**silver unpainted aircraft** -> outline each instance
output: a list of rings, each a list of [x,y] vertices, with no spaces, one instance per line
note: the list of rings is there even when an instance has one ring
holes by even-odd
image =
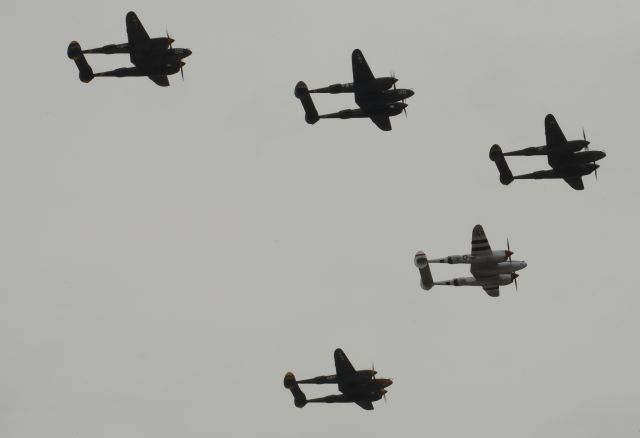
[[[492,250],[481,225],[476,225],[472,231],[471,254],[459,255],[454,255],[438,259],[428,259],[425,253],[421,251],[416,253],[414,262],[419,271],[421,279],[420,284],[423,290],[429,290],[435,285],[472,286],[481,286],[490,297],[499,297],[499,286],[509,285],[514,281],[517,290],[517,277],[519,276],[516,272],[526,267],[527,263],[523,261],[514,261],[510,258],[513,254],[507,240],[507,250]],[[431,263],[469,264],[472,277],[462,277],[451,280],[434,282],[429,265]]]

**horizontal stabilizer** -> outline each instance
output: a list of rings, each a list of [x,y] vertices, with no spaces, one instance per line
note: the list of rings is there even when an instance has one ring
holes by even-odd
[[[500,180],[502,184],[506,185],[510,184],[514,180],[513,175],[505,159],[501,149],[499,145],[495,144],[491,147],[489,156],[491,160],[495,162],[498,169],[500,173]]]
[[[427,258],[426,254],[423,252],[419,252],[415,254],[414,262],[415,266],[419,269],[421,279],[420,284],[421,288],[425,290],[429,290],[433,287],[434,283]]]
[[[293,373],[289,372],[284,377],[284,387],[290,390],[294,398],[294,403],[296,407],[301,408],[305,406],[307,402],[306,395],[303,393],[298,384]]]
[[[300,81],[296,85],[294,93],[296,97],[300,100],[305,111],[305,119],[308,124],[315,124],[319,120],[319,116],[314,104],[309,93],[309,90],[304,82]]]
[[[67,53],[68,57],[74,61],[79,71],[79,77],[82,82],[87,83],[91,81],[94,77],[93,71],[91,67],[88,63],[82,51],[80,44],[76,41],[73,41],[69,44]]]

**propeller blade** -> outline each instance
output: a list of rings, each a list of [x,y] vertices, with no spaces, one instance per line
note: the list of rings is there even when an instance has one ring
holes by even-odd
[[[184,81],[184,77],[183,68],[181,65],[180,70],[181,76],[183,81]]]
[[[516,290],[517,292],[518,288],[517,277],[516,279],[515,277],[514,282]]]
[[[172,49],[172,44],[174,41],[175,40],[171,38],[169,32],[168,33],[168,28],[166,28],[166,33],[167,39],[169,43],[169,48]]]
[[[512,253],[510,249],[510,243],[508,237],[507,239],[507,250],[509,255],[508,259],[510,263],[512,263],[512,259],[511,257]]]
[[[583,136],[584,141],[588,143],[586,144],[585,149],[586,150],[588,151],[589,149],[589,143],[586,138],[586,134],[584,128],[582,128]]]
[[[383,394],[383,399],[384,397],[385,404],[387,404],[387,401],[386,394],[387,393]]]

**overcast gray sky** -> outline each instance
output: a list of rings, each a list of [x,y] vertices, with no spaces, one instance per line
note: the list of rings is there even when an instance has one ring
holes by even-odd
[[[349,437],[528,438],[639,437],[640,431],[638,248],[638,101],[640,97],[639,3],[635,1],[250,1],[96,1],[6,2],[0,20],[5,62],[0,86],[3,135],[0,154],[0,435],[4,438]],[[377,76],[396,71],[400,86],[414,89],[407,116],[393,118],[393,131],[385,134],[367,120],[325,121],[308,127],[292,90],[299,79],[314,87],[351,80],[350,53],[360,47]],[[66,58],[66,45],[75,38],[86,48],[126,41],[124,15],[134,9],[152,37],[170,31],[178,47],[192,48],[183,83],[177,75],[164,90],[145,78],[95,80],[87,85],[79,82],[74,64]],[[503,187],[487,150],[495,142],[507,149],[544,144],[543,118],[552,111],[568,138],[579,138],[584,126],[593,148],[607,151],[597,180],[587,176],[583,193],[559,181],[524,181]],[[504,249],[508,236],[517,258],[529,262],[519,279],[519,291],[505,286],[499,299],[491,299],[478,288],[419,288],[412,255],[420,249],[435,257],[468,252],[474,224],[481,222],[494,249]],[[288,369],[303,378],[333,372],[332,349],[341,346],[357,368],[368,368],[373,360],[381,376],[395,378],[387,400],[370,413],[348,405],[314,405],[297,410],[281,379]],[[315,102],[322,113],[355,106],[351,96],[319,96]],[[126,55],[89,57],[96,71],[129,65]],[[544,158],[510,159],[514,173],[546,168]],[[467,266],[433,266],[437,280],[468,275]],[[309,395],[331,394],[332,387],[310,388]]]

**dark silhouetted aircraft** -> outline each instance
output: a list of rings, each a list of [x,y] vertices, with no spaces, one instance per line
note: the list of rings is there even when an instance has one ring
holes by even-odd
[[[118,77],[147,76],[159,86],[169,86],[167,75],[171,75],[180,71],[184,80],[182,68],[185,64],[182,60],[192,54],[191,50],[182,48],[173,48],[171,44],[175,41],[169,36],[168,31],[166,37],[150,38],[134,11],[126,14],[126,24],[128,39],[128,43],[107,45],[96,49],[82,50],[79,42],[73,41],[69,44],[67,55],[70,59],[74,60],[78,68],[80,80],[86,83],[90,82],[95,77]],[[128,53],[131,61],[135,67],[121,68],[106,72],[94,73],[84,55],[90,53],[105,54]]]
[[[336,118],[340,119],[363,118],[370,118],[382,131],[388,131],[392,129],[389,117],[397,115],[404,111],[406,116],[406,106],[404,100],[414,95],[414,91],[407,89],[397,89],[395,84],[398,80],[394,77],[386,77],[376,78],[371,71],[361,51],[357,48],[352,54],[353,83],[335,84],[322,88],[309,90],[304,82],[300,81],[295,88],[295,95],[301,102],[305,111],[305,120],[310,124],[316,123],[319,119]],[[347,93],[354,93],[355,101],[360,108],[343,110],[338,112],[319,116],[309,93],[328,93],[332,94]]]
[[[354,403],[366,410],[374,410],[372,402],[385,397],[387,392],[386,388],[392,384],[392,380],[374,378],[377,373],[374,369],[356,371],[342,350],[338,348],[334,353],[336,375],[320,376],[309,379],[296,381],[294,374],[289,371],[284,378],[284,386],[292,392],[295,406],[302,408],[308,403]],[[308,400],[298,384],[338,384],[338,389],[342,394],[334,395]]]
[[[493,145],[490,150],[490,159],[495,162],[500,173],[500,180],[504,185],[508,185],[515,179],[550,179],[563,178],[574,190],[584,190],[584,185],[581,177],[595,172],[596,179],[599,166],[595,162],[604,158],[606,154],[602,151],[588,151],[590,142],[586,140],[586,136],[583,129],[583,139],[568,141],[552,114],[548,114],[545,119],[546,146],[531,147],[516,151],[503,153],[499,145]],[[506,163],[505,156],[530,156],[533,155],[546,155],[552,170],[544,170],[526,174],[514,176]]]

